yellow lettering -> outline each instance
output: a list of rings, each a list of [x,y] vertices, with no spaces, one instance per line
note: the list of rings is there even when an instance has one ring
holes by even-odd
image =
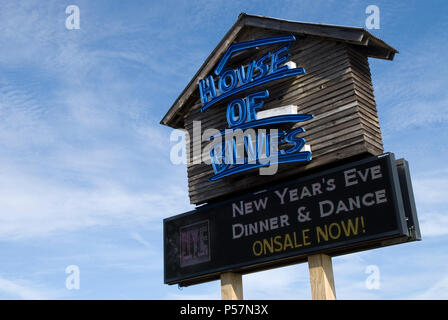
[[[295,248],[298,248],[302,246],[302,244],[297,243],[297,237],[296,232],[293,233],[294,237],[294,244]]]
[[[283,250],[283,246],[281,242],[281,236],[275,236],[273,241],[276,246],[276,248],[274,248],[275,253],[276,252],[279,252]]]
[[[273,240],[271,236],[270,241],[270,243],[267,239],[263,239],[263,250],[265,255],[267,252],[266,248],[268,249],[270,253],[273,253],[274,251],[273,244]]]
[[[284,244],[284,248],[282,249],[287,250],[288,247],[293,248],[293,246],[291,238],[289,234],[287,234],[285,235]],[[295,235],[295,232],[294,233]]]
[[[254,242],[252,247],[253,253],[256,256],[260,256],[262,253],[263,249],[262,244],[261,242],[257,240],[257,241]],[[256,249],[256,245],[258,244],[259,246],[259,250],[257,253]]]
[[[317,239],[319,244],[321,241],[321,237],[325,240],[323,241],[328,241],[329,239],[328,230],[328,226],[326,225],[324,225],[324,230],[319,226],[316,227]]]
[[[303,229],[302,232],[303,239],[303,243],[306,247],[307,246],[311,244],[311,242],[307,241],[308,237],[309,237],[307,233],[311,230],[309,229]]]
[[[342,228],[346,237],[348,237],[351,235],[357,235],[358,233],[358,223],[359,217],[356,217],[355,221],[355,225],[354,225],[352,220],[350,219],[349,218],[345,224],[344,221],[341,221]]]
[[[335,223],[331,223],[329,227],[329,232],[330,236],[333,240],[338,239],[341,235],[341,229],[338,223],[334,222]],[[335,235],[334,232],[331,230],[334,230],[334,228],[335,226],[337,231]]]

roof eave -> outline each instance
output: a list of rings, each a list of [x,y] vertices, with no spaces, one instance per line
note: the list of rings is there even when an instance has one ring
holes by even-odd
[[[207,58],[203,64],[193,77],[185,88],[168,111],[161,121],[161,124],[175,128],[180,128],[174,123],[169,123],[173,115],[177,110],[179,108],[178,105],[183,103],[183,100],[185,100],[184,95],[189,91],[194,91],[196,83],[199,78],[206,78],[201,73],[209,73],[204,71],[208,68],[204,68],[212,62],[212,60],[217,60],[221,56],[220,49],[227,47],[226,42],[231,43],[237,35],[239,30],[244,26],[243,20],[246,14],[240,14],[237,20],[221,40],[215,48]],[[191,92],[187,98],[190,96]],[[194,88],[193,90],[190,88]]]
[[[375,37],[363,28],[330,25],[310,23],[297,22],[241,13],[234,24],[211,53],[179,96],[160,122],[160,124],[179,129],[184,129],[183,122],[178,120],[174,116],[182,107],[190,96],[194,93],[199,79],[205,78],[227,48],[233,41],[239,32],[244,26],[248,26],[264,28],[286,32],[296,33],[342,41],[367,48],[367,53],[371,57],[389,60],[393,60],[394,56],[398,51],[380,39]]]

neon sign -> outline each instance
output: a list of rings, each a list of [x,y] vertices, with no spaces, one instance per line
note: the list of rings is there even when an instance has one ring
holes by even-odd
[[[257,111],[263,108],[264,102],[269,96],[269,90],[262,90],[255,93],[253,89],[274,81],[302,75],[306,73],[303,67],[291,68],[288,60],[291,55],[287,53],[292,43],[296,38],[292,35],[275,37],[233,44],[228,48],[214,70],[215,77],[211,75],[199,81],[199,89],[202,103],[201,112],[205,112],[218,103],[229,100],[227,106],[226,117],[228,128],[209,138],[213,145],[209,154],[215,175],[208,180],[213,181],[231,175],[256,168],[285,163],[298,162],[307,162],[311,160],[311,151],[301,151],[305,144],[305,140],[297,136],[306,131],[300,127],[287,132],[283,130],[272,130],[268,134],[265,129],[259,129],[257,134],[253,129],[275,124],[302,122],[313,118],[312,114],[290,114],[257,119]],[[275,51],[271,51],[256,60],[250,61],[247,66],[241,65],[235,69],[231,68],[224,69],[227,63],[235,53],[257,47],[270,45],[284,43],[285,45]],[[286,148],[279,148],[279,145],[291,145]],[[226,138],[222,142],[222,137]]]

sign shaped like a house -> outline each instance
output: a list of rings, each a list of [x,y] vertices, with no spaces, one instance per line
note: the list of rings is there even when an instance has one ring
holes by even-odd
[[[420,235],[407,162],[395,159],[393,154],[384,152],[368,63],[369,57],[392,60],[397,51],[363,29],[294,22],[242,14],[214,50],[162,120],[162,124],[186,130],[188,139],[188,189],[191,203],[202,206],[193,211],[164,220],[165,283],[186,285],[216,279],[221,272],[233,271],[243,273],[304,261],[310,253],[337,255],[420,239]]]

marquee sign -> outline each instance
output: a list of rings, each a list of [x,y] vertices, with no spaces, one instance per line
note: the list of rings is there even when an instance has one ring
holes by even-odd
[[[395,160],[394,154],[384,152],[368,58],[391,60],[398,51],[362,28],[306,23],[242,14],[208,57],[162,119],[161,124],[185,131],[189,202],[198,206],[195,210],[164,219],[164,281],[168,284],[189,285],[221,278],[223,297],[242,298],[241,274],[307,261],[310,267],[310,278],[313,298],[335,298],[331,257],[421,239],[408,166],[406,160]]]
[[[311,151],[301,151],[305,144],[305,140],[297,136],[306,131],[300,127],[288,131],[282,130],[267,134],[265,129],[253,134],[241,131],[246,129],[263,128],[270,125],[307,121],[314,117],[310,114],[296,114],[273,116],[257,120],[257,113],[263,106],[264,100],[271,96],[268,89],[247,93],[259,87],[278,80],[305,74],[305,69],[301,67],[297,68],[294,64],[288,61],[291,55],[287,53],[291,45],[296,39],[293,35],[288,35],[237,43],[229,46],[213,72],[218,76],[217,80],[211,75],[199,81],[199,88],[202,105],[201,112],[204,112],[220,102],[229,101],[227,105],[226,117],[228,128],[209,138],[213,145],[210,149],[210,156],[214,174],[209,180],[213,181],[245,171],[274,164],[311,161]],[[257,47],[261,47],[280,43],[287,44],[274,51],[269,51],[256,60],[252,60],[245,66],[241,65],[235,69],[231,68],[224,69],[234,53]],[[237,129],[241,136],[240,149],[234,134]],[[291,145],[287,148],[277,148],[282,144]],[[215,82],[217,82],[219,90],[217,90]],[[222,137],[227,138],[223,142]]]
[[[204,206],[193,211],[164,220],[165,264],[165,283],[190,284],[215,279],[219,273],[228,271],[249,272],[304,261],[308,255],[319,251],[331,255],[337,255],[420,239],[420,234],[406,161],[396,162],[393,154],[388,153],[336,168],[213,205]]]

